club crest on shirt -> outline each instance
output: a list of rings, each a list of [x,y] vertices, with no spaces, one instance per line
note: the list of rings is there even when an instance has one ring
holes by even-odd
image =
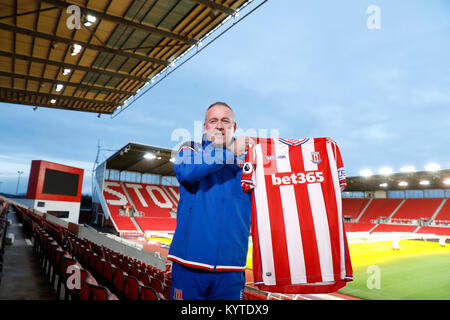
[[[183,300],[182,295],[182,290],[180,289],[174,288],[174,291],[173,296],[174,300]]]
[[[318,164],[321,163],[322,159],[321,161],[320,153],[318,152],[311,152],[312,159],[311,160],[314,164]]]

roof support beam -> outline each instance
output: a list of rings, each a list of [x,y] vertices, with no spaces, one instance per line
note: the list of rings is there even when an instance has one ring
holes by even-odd
[[[145,83],[149,80],[148,79],[126,74],[121,73],[117,72],[113,72],[101,69],[91,67],[87,67],[61,62],[54,61],[33,57],[2,51],[0,49],[0,56],[19,59],[33,62],[37,63],[53,65],[58,67],[69,68],[73,70],[78,70],[86,72],[98,73],[112,77],[128,79],[138,81]]]
[[[56,7],[51,7],[49,8],[41,9],[19,13],[11,15],[3,16],[0,17],[0,20],[5,19],[9,19],[7,18],[22,16],[30,14],[38,13],[53,10],[58,8]]]
[[[66,81],[36,77],[30,75],[18,74],[0,71],[0,76],[9,77],[26,80],[39,82],[40,83],[50,83],[54,85],[58,84],[62,84],[66,87],[74,87],[86,91],[100,91],[109,93],[120,94],[128,96],[134,95],[134,92],[115,89],[116,88],[111,88],[98,86],[86,84],[74,83]]]
[[[197,3],[198,3],[215,10],[219,11],[228,15],[233,15],[235,12],[235,10],[210,0],[190,0]]]
[[[88,107],[84,107],[79,109],[75,108],[72,109],[68,107],[63,106],[59,106],[58,104],[45,103],[39,102],[41,103],[37,104],[31,102],[23,101],[17,101],[16,99],[0,98],[2,102],[14,104],[27,105],[35,107],[42,107],[59,109],[68,110],[73,110],[85,112],[100,113],[111,114],[114,112],[112,111],[104,111],[92,110],[94,109]],[[0,92],[1,94],[1,89]]]
[[[54,41],[64,43],[68,45],[77,44],[81,45],[85,48],[103,52],[135,59],[167,66],[170,64],[169,62],[139,54],[132,53],[103,46],[100,46],[80,41],[68,39],[44,33],[38,32],[23,28],[13,26],[8,24],[0,23],[0,29],[2,29],[17,33],[25,34],[31,36],[45,39],[50,41]]]
[[[54,99],[58,100],[61,99],[66,100],[71,100],[78,101],[86,103],[93,103],[97,105],[108,106],[115,107],[118,103],[108,101],[100,100],[96,100],[78,97],[60,95],[56,94],[37,92],[36,91],[24,90],[8,88],[0,88],[0,100],[6,99],[7,100],[15,99],[20,100],[20,98],[30,96],[39,96],[50,99]],[[10,92],[19,96],[17,98],[13,96],[8,96],[9,91]],[[6,92],[4,98],[2,92]]]
[[[77,5],[82,13],[86,15],[89,14],[95,15],[97,19],[109,20],[108,21],[121,25],[122,25],[146,32],[157,34],[161,36],[185,42],[186,43],[193,44],[197,43],[197,40],[184,36],[177,34],[152,26],[135,22],[130,20],[115,16],[110,15],[105,13],[81,6],[79,4],[75,3],[57,0],[42,0],[46,3],[66,9],[70,5]]]

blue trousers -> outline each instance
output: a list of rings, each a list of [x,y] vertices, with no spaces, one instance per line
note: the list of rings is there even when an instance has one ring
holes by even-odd
[[[243,300],[245,281],[245,272],[241,271],[224,271],[216,272],[183,266],[173,261],[172,268],[172,275],[171,298],[173,300]]]

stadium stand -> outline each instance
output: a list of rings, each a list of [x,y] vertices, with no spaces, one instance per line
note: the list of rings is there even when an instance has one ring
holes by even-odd
[[[119,232],[123,234],[131,233],[132,236],[147,231],[154,231],[173,232],[176,227],[176,218],[172,215],[176,212],[179,195],[178,187],[147,184],[132,182],[124,182],[105,180],[105,187],[103,190],[103,195],[113,221]],[[132,212],[131,216],[126,216],[123,208],[128,205],[132,205]]]
[[[343,215],[345,219],[350,219],[353,221],[357,219],[362,211],[366,206],[370,200],[371,199],[363,198],[344,198],[342,202],[343,202]]]
[[[20,216],[25,228],[33,240],[34,250],[47,279],[51,284],[57,294],[58,298],[69,300],[116,300],[120,298],[133,300],[146,299],[167,299],[169,295],[171,282],[170,271],[162,271],[135,259],[131,258],[85,239],[78,238],[66,228],[46,220],[29,210],[15,206],[15,210]],[[149,287],[139,281],[132,283],[133,279],[142,278],[145,274],[148,278]],[[76,281],[71,279],[77,271],[80,275],[80,282],[78,286]],[[153,295],[149,295],[149,291],[154,291]],[[60,296],[64,289],[63,297]]]
[[[376,224],[367,222],[362,222],[358,223],[354,222],[344,222],[345,231],[348,232],[367,232],[371,230]]]
[[[144,230],[148,230],[162,232],[172,232],[175,230],[176,226],[176,219],[170,218],[152,218],[140,217],[136,217],[135,219],[143,231]]]
[[[433,234],[443,236],[449,236],[450,238],[450,227],[429,226],[422,226],[417,232],[417,233],[422,234]]]
[[[450,225],[450,202],[448,199],[444,199],[444,201],[446,201],[443,205],[441,209],[434,219],[433,222],[437,225],[443,224]]]
[[[344,223],[347,232],[408,232],[441,235],[450,235],[450,227],[445,227],[450,225],[450,202],[444,198],[421,198],[415,199],[411,198],[409,199],[373,199],[370,203],[362,201],[365,199],[343,199],[343,207],[344,217],[352,220]],[[368,204],[367,209],[364,204]]]
[[[8,224],[7,220],[8,214],[8,202],[4,201],[0,201],[0,284],[1,282],[1,275],[3,268],[3,256],[5,251],[6,239],[7,228]]]
[[[109,212],[113,222],[118,230],[122,232],[132,232],[139,233],[139,231],[129,216],[124,216],[121,212],[123,206],[130,204],[121,186],[120,182],[112,181],[105,181],[105,187],[103,190],[103,195],[106,201]]]
[[[370,232],[413,232],[417,227],[417,225],[396,224],[379,224]]]
[[[390,216],[398,206],[402,203],[403,199],[373,199],[369,206],[364,213],[360,218],[358,222],[370,222],[379,218],[386,218]]]
[[[370,203],[368,199],[348,199],[343,199],[343,208],[344,218],[346,214],[352,217],[352,221],[343,223],[347,232],[368,232],[375,227],[378,219],[384,219],[390,216],[394,211],[402,203],[402,199],[371,199]]]
[[[427,199],[407,199],[395,214],[391,218],[391,222],[401,222],[406,223],[421,219],[427,219],[431,218],[433,214],[442,202],[444,200],[440,198],[429,198]]]
[[[170,209],[176,209],[177,201],[171,197],[174,197],[168,193],[167,189],[160,185],[133,183],[124,182],[124,184],[129,195],[137,211],[143,216],[153,218],[171,218]]]
[[[450,228],[445,226],[450,225],[450,202],[444,198],[392,199],[373,199],[369,203],[367,199],[347,198],[342,201],[343,212],[346,222],[344,223],[346,232],[405,232],[422,233],[440,235],[449,235]]]

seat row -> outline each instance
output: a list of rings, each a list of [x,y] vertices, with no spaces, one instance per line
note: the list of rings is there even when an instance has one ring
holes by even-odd
[[[153,267],[94,243],[86,239],[82,239],[73,234],[67,229],[48,221],[28,210],[17,207],[19,213],[24,223],[25,232],[33,239],[33,245],[46,275],[60,300],[61,292],[64,288],[63,299],[70,299],[111,300],[117,299],[152,300],[169,299],[171,282],[170,273],[164,272]]]
[[[8,203],[5,201],[1,201],[0,204],[0,276],[3,269],[3,257],[5,250],[4,250],[6,243],[6,236],[8,224],[7,222],[8,208]],[[1,277],[0,280],[1,282]]]
[[[57,295],[58,299],[62,299],[61,294],[62,289],[64,289],[63,300],[118,300],[117,296],[112,293],[108,288],[98,283],[94,276],[85,268],[67,251],[63,249],[57,241],[47,233],[45,229],[33,222],[32,227],[32,231],[33,249],[38,258],[46,277]]]
[[[154,271],[156,269],[139,261],[110,250],[104,247],[96,247],[96,245],[85,239],[81,240],[70,234],[66,234],[69,247],[80,262],[92,271],[94,276],[107,286],[120,298],[136,300],[143,299],[150,299],[155,300],[169,299],[170,295],[170,279],[160,272]]]

